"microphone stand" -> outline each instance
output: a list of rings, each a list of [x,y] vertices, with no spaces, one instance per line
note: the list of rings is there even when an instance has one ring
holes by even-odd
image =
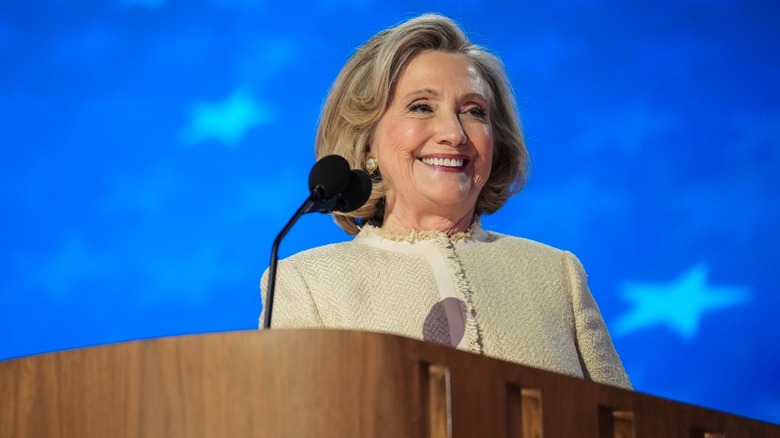
[[[281,242],[289,231],[301,216],[309,212],[318,211],[322,213],[333,211],[338,204],[338,196],[328,200],[323,200],[323,196],[319,187],[314,189],[309,196],[298,209],[276,237],[272,245],[266,297],[266,302],[264,306],[265,314],[262,328],[267,329],[271,328],[272,313],[274,297],[277,267],[278,263],[278,250]]]

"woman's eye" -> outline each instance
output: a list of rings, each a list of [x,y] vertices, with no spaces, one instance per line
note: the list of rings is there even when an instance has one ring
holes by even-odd
[[[470,115],[476,117],[483,119],[484,119],[486,115],[486,111],[480,106],[475,106],[473,107],[467,108],[465,112]]]
[[[432,108],[428,104],[422,103],[415,103],[410,106],[410,111],[413,112],[432,112]]]

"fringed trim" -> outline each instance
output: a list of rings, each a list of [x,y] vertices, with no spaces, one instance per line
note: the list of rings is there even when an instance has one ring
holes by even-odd
[[[436,241],[445,257],[446,263],[451,274],[458,294],[465,304],[466,316],[465,332],[468,337],[468,350],[478,354],[484,354],[484,349],[482,329],[478,322],[477,313],[473,303],[473,292],[468,281],[461,261],[455,249],[453,240],[440,239]]]
[[[414,243],[421,241],[437,240],[442,238],[450,242],[457,242],[469,239],[473,236],[475,231],[480,228],[480,221],[476,220],[468,230],[456,233],[450,236],[444,232],[436,230],[413,230],[407,233],[397,233],[386,231],[372,225],[367,224],[360,227],[360,234],[366,237],[377,237],[393,241],[401,242]]]
[[[465,333],[468,351],[484,355],[484,346],[482,329],[478,321],[478,316],[473,301],[473,292],[465,274],[463,264],[456,251],[456,244],[465,240],[471,239],[477,231],[481,231],[481,225],[478,217],[469,229],[449,236],[444,232],[436,230],[414,230],[408,233],[394,233],[385,231],[372,225],[367,224],[362,227],[359,234],[362,237],[375,237],[398,242],[415,243],[424,241],[433,242],[438,248],[444,259],[448,270],[453,280],[457,295],[465,305],[466,320],[465,325]]]

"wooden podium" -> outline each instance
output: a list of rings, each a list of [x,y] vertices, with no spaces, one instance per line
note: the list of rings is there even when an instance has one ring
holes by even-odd
[[[780,437],[778,426],[594,383],[392,335],[349,331],[279,329],[163,338],[66,351],[0,362],[0,437],[169,437],[536,437],[660,437],[665,438]]]

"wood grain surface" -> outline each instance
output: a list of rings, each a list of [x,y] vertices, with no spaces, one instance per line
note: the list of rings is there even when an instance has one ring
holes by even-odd
[[[597,437],[685,437],[780,437],[780,427],[774,425],[530,368],[441,346],[385,334],[331,330],[272,330],[221,333],[165,338],[66,351],[0,362],[0,437],[407,437]]]

